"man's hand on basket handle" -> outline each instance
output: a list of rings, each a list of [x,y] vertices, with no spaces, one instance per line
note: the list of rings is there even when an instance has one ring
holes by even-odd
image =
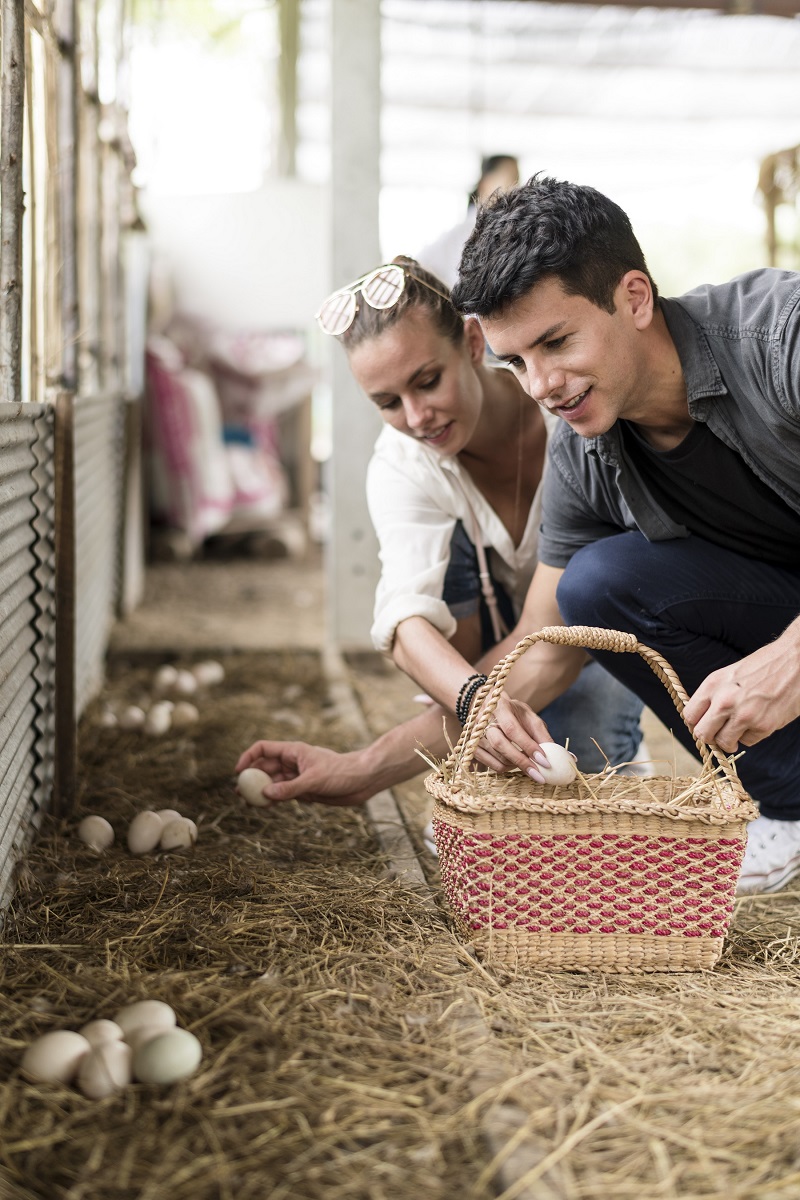
[[[728,753],[735,752],[739,744],[746,746],[754,745],[800,716],[800,617],[779,638],[738,661],[709,675],[691,697],[684,711],[685,721],[700,740],[714,743]]]

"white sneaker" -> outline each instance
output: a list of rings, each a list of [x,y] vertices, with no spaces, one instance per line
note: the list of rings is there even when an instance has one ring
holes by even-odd
[[[785,821],[760,816],[748,824],[747,844],[736,894],[766,893],[779,890],[800,872],[800,820]]]
[[[434,838],[434,834],[432,822],[429,822],[425,827],[422,835],[425,846],[434,857],[438,857],[438,852]]]
[[[620,775],[644,778],[652,777],[659,773],[656,769],[655,763],[652,759],[645,739],[642,738],[637,752],[632,760],[616,772]]]

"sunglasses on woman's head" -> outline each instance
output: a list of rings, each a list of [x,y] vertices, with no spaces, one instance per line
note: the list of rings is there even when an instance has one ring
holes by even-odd
[[[404,291],[407,275],[447,301],[449,297],[398,264],[385,264],[331,294],[322,304],[315,318],[324,333],[335,336],[343,334],[352,324],[358,310],[357,296],[359,292],[365,301],[375,310],[385,310],[394,306]]]

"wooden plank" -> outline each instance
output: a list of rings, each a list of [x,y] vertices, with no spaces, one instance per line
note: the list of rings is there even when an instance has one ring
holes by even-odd
[[[25,38],[23,9],[17,0],[2,0],[2,36],[0,44],[0,189],[2,196],[0,215],[0,400],[15,403],[21,400],[22,304],[23,123],[25,80]]]
[[[59,255],[59,274],[61,309],[61,383],[67,390],[76,391],[78,383],[78,344],[81,336],[79,310],[77,250],[77,171],[78,153],[76,56],[77,24],[75,0],[56,0],[53,25],[58,43],[58,59],[56,67],[56,128],[58,163]]]
[[[297,126],[297,64],[299,49],[301,6],[296,0],[279,0],[278,5],[280,40],[280,54],[278,64],[278,84],[280,124],[277,158],[278,173],[282,176],[293,178],[296,174]]]
[[[77,749],[75,648],[75,597],[76,575],[75,548],[74,457],[74,396],[61,392],[56,402],[55,443],[56,583],[57,606],[56,613],[55,754],[53,805],[56,815],[62,816],[71,811],[74,799],[76,775]]]
[[[449,1003],[449,1024],[465,1067],[466,1082],[478,1113],[478,1120],[490,1157],[480,1174],[486,1186],[492,1186],[501,1200],[567,1200],[566,1196],[547,1175],[546,1161],[554,1148],[525,1130],[529,1114],[505,1098],[519,1072],[511,1056],[494,1038],[464,980],[455,1003]],[[439,910],[392,792],[387,789],[366,802],[366,813],[388,863],[390,875],[417,895],[428,910]],[[349,680],[346,665],[336,649],[327,646],[322,657],[331,699],[341,720],[350,726],[362,744],[373,740],[367,722]],[[466,973],[467,966],[482,971],[480,964],[473,961],[467,948],[453,943],[449,963],[446,951],[439,961],[445,963],[456,981]],[[442,941],[448,937],[443,927]],[[486,972],[489,983],[495,981]]]

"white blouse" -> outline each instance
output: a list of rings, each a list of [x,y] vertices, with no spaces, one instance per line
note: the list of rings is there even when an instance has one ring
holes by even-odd
[[[390,653],[397,624],[412,616],[421,616],[449,639],[456,630],[456,621],[442,597],[445,575],[449,563],[451,538],[457,521],[461,519],[470,538],[472,526],[466,496],[478,522],[493,577],[507,590],[517,618],[520,613],[537,560],[542,484],[537,488],[520,545],[515,547],[509,532],[456,457],[444,457],[421,442],[386,425],[379,435],[367,471],[367,502],[380,547],[381,574],[376,593],[371,637],[376,650]]]

